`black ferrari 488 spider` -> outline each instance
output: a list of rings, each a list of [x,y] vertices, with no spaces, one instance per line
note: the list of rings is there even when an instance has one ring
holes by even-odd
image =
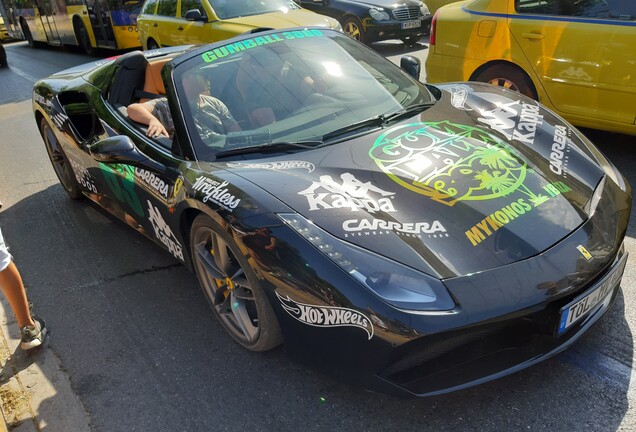
[[[571,345],[607,311],[616,296],[627,257],[623,245],[631,209],[631,189],[621,174],[583,134],[540,104],[517,93],[481,83],[455,83],[433,86],[418,82],[419,63],[404,57],[401,69],[362,44],[338,32],[321,29],[292,29],[251,34],[201,47],[177,47],[145,52],[137,51],[63,71],[36,83],[33,93],[34,114],[57,177],[71,198],[87,197],[158,244],[195,272],[214,313],[230,337],[249,350],[264,351],[283,343],[289,356],[348,382],[387,393],[426,396],[461,389],[509,374],[548,358]],[[169,137],[149,132],[149,125],[132,121],[133,104],[141,103],[164,121]]]

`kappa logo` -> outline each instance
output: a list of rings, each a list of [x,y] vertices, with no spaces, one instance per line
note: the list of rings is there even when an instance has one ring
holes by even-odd
[[[318,327],[342,327],[344,326],[360,328],[366,332],[370,341],[374,334],[374,328],[370,319],[365,315],[355,310],[341,307],[309,305],[297,302],[293,300],[288,296],[283,297],[277,291],[276,294],[286,312],[297,320],[305,324]]]
[[[509,140],[516,140],[529,145],[533,144],[537,127],[543,123],[543,117],[540,113],[540,109],[538,105],[518,101],[514,101],[509,103],[498,103],[496,108],[489,110],[480,110],[481,117],[477,120],[489,126],[494,130],[502,134]]]
[[[342,183],[337,183],[330,175],[323,175],[318,182],[314,181],[310,187],[297,193],[303,195],[307,198],[311,210],[342,208],[348,208],[352,211],[357,211],[364,210],[370,213],[380,212],[394,212],[396,211],[391,200],[395,193],[383,190],[369,182],[362,182],[349,173],[345,173],[341,175]],[[380,195],[376,198],[372,197],[371,194]]]
[[[183,249],[181,245],[177,240],[169,225],[165,221],[158,209],[148,200],[149,219],[154,229],[157,239],[168,248],[169,251],[177,258],[183,261],[184,260]]]

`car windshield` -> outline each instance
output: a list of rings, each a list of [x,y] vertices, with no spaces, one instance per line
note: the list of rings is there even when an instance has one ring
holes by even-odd
[[[405,110],[422,110],[435,99],[424,85],[369,48],[336,31],[311,29],[294,31],[269,32],[203,52],[177,66],[174,72],[177,94],[196,155],[199,160],[214,161],[217,153],[244,148],[288,145],[313,143],[323,145],[361,130],[381,126],[385,120],[394,119]]]
[[[300,7],[292,0],[212,0],[210,3],[219,19],[230,19],[244,16],[248,16],[274,12],[287,12],[293,9],[297,9]]]

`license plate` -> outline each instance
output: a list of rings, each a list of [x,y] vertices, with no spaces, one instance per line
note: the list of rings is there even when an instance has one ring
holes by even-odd
[[[401,24],[401,28],[404,29],[410,29],[417,28],[421,27],[421,20],[414,20],[410,21],[406,21],[402,23]]]
[[[557,334],[559,335],[566,331],[569,327],[584,317],[598,305],[605,300],[608,304],[611,298],[611,294],[619,283],[621,279],[625,266],[628,254],[625,253],[618,264],[600,282],[581,298],[575,299],[573,302],[561,309],[561,318]]]

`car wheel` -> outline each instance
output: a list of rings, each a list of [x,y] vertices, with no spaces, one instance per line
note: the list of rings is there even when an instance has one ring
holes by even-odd
[[[407,37],[402,37],[401,40],[406,46],[411,47],[416,45],[418,40],[419,39],[413,36],[405,36]]]
[[[231,236],[207,215],[200,215],[194,220],[190,233],[191,253],[199,282],[209,302],[214,313],[225,329],[239,344],[252,351],[264,351],[274,348],[283,341],[278,322],[271,306],[252,269]]]
[[[148,39],[147,45],[147,49],[150,50],[155,50],[160,48],[160,47],[157,42],[153,39]]]
[[[46,119],[42,118],[40,122],[40,132],[44,141],[46,149],[56,174],[61,184],[71,199],[79,199],[83,197],[80,187],[75,177],[69,162],[53,130]]]
[[[96,49],[92,46],[88,32],[83,22],[77,20],[75,28],[76,37],[81,48],[87,55],[91,56],[95,56]]]
[[[532,82],[526,73],[519,69],[513,66],[502,64],[498,64],[487,68],[476,75],[475,81],[484,82],[516,91],[536,100],[538,99],[537,93]]]
[[[366,43],[366,36],[365,31],[360,20],[355,17],[349,17],[341,23],[344,32],[352,38],[361,42]]]
[[[25,38],[27,42],[29,47],[33,48],[37,48],[39,44],[36,44],[34,40],[31,32],[27,24],[23,22],[21,24],[22,31]]]

